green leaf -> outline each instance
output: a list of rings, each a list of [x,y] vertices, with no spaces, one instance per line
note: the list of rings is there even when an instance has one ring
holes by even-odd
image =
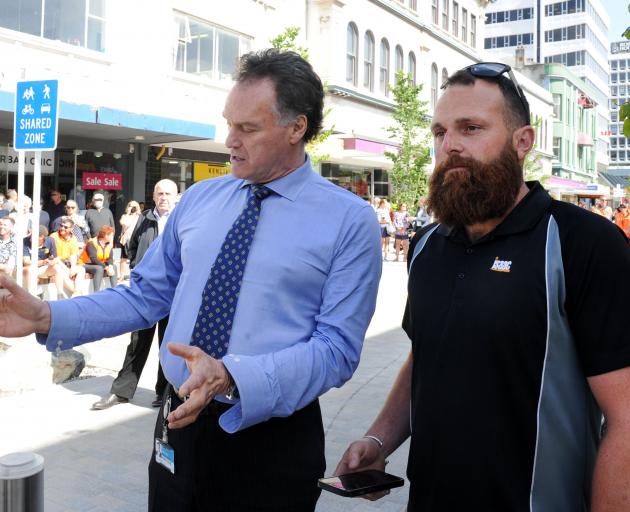
[[[626,137],[630,137],[630,118],[625,118],[627,119],[624,119],[623,130],[625,138]]]

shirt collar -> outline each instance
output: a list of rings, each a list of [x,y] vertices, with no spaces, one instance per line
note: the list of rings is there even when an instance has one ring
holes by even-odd
[[[295,201],[299,194],[306,184],[309,176],[313,170],[311,166],[310,158],[307,154],[304,163],[299,167],[286,175],[271,182],[264,184],[275,193],[292,201]],[[243,188],[252,184],[253,182],[249,180],[243,180],[239,188]]]
[[[157,219],[166,218],[169,216],[170,212],[170,211],[160,215],[159,211],[157,207],[154,207],[153,212],[156,218]]]
[[[474,242],[476,244],[491,240],[498,236],[503,236],[523,232],[532,228],[537,224],[541,217],[551,204],[552,199],[547,192],[538,181],[530,181],[526,183],[530,191],[526,195],[515,207],[501,223],[485,236]],[[438,233],[459,242],[470,243],[464,228],[456,228],[445,225],[440,225],[437,230]]]

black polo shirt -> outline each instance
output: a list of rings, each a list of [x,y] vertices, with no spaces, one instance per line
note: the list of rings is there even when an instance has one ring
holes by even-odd
[[[626,292],[630,289],[630,250],[623,234],[608,220],[569,204],[553,200],[538,183],[528,183],[530,191],[500,225],[484,237],[471,244],[464,231],[433,224],[418,232],[410,250],[409,298],[403,326],[412,341],[413,361],[411,418],[412,434],[408,470],[411,483],[409,511],[483,510],[488,511],[530,511],[567,511],[587,510],[592,472],[599,437],[600,413],[584,377],[630,366],[630,339],[628,332]]]

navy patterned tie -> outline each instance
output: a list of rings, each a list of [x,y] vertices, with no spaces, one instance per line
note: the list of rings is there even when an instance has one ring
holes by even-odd
[[[201,348],[211,356],[218,359],[222,358],[227,352],[234,317],[245,267],[259,217],[262,200],[269,196],[273,191],[264,186],[252,185],[246,206],[229,230],[216,259],[211,268],[210,275],[202,294],[202,301],[194,328],[190,344]]]

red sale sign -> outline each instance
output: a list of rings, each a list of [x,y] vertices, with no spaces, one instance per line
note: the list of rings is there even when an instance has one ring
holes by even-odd
[[[109,190],[122,190],[122,174],[114,173],[100,173],[84,172],[82,176],[82,185],[84,190],[94,190],[98,189]]]

